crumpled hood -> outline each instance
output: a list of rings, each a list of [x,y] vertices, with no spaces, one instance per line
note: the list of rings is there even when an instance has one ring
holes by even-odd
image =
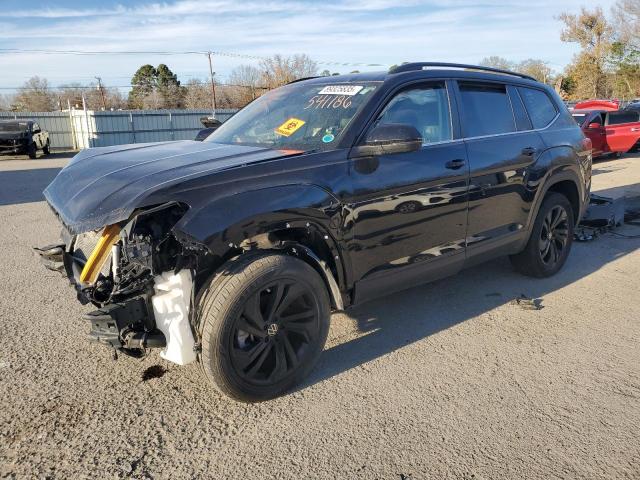
[[[264,148],[191,141],[168,142],[101,147],[84,150],[77,154],[44,191],[45,198],[71,232],[75,234],[95,229],[127,219],[135,209],[146,205],[145,199],[158,190],[198,177],[226,169],[289,155],[294,152],[268,149]]]

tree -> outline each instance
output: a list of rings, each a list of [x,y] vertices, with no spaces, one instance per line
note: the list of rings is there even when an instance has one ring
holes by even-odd
[[[7,111],[11,110],[12,105],[15,103],[15,96],[13,95],[3,94],[1,95],[0,96],[0,111]]]
[[[182,100],[184,91],[177,79],[177,75],[172,72],[167,65],[161,64],[156,68],[149,64],[140,67],[134,74],[131,81],[132,88],[129,94],[129,107],[134,109],[151,108],[157,109],[174,108],[179,108],[182,104]]]
[[[211,102],[211,93],[210,84],[204,82],[198,79],[190,79],[185,86],[184,107],[188,109],[205,109],[210,108]]]
[[[265,86],[269,88],[276,88],[297,79],[314,76],[317,76],[317,63],[305,54],[298,54],[288,57],[277,54],[269,58],[263,59],[260,63],[260,68]]]
[[[520,73],[528,75],[543,83],[551,84],[553,79],[552,78],[553,71],[549,66],[548,62],[540,59],[526,59],[515,66],[515,70]]]
[[[55,107],[55,97],[49,88],[48,81],[44,78],[35,76],[27,80],[16,96],[14,102],[13,109],[38,112],[52,111]]]
[[[640,50],[640,0],[618,0],[613,9],[614,20],[618,31],[619,41],[627,45],[627,47],[636,51]]]
[[[612,50],[608,62],[615,73],[612,77],[611,82],[614,96],[623,98],[636,97],[640,92],[640,52],[628,44],[621,42],[615,42],[612,46]]]
[[[608,56],[611,52],[613,40],[613,29],[607,20],[601,8],[597,7],[591,12],[582,7],[580,14],[562,13],[559,18],[565,24],[561,34],[561,41],[579,44],[582,50],[574,59],[573,63],[569,66],[568,71],[576,81],[575,95],[582,98],[591,98],[606,97],[608,92],[608,78],[605,68]]]
[[[481,61],[479,65],[481,66],[495,68],[505,70],[513,70],[515,64],[502,57],[498,56],[489,56],[491,57],[486,57]]]

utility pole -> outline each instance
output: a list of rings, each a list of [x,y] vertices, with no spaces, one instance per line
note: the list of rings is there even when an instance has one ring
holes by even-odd
[[[103,87],[101,81],[101,77],[96,77],[98,76],[94,77],[97,79],[98,83],[98,88],[100,92],[102,100],[103,110],[107,111],[106,110],[106,102]]]
[[[214,74],[212,66],[212,61],[211,57],[212,53],[209,51],[207,54],[209,63],[210,77],[212,96],[211,101],[212,99],[212,118],[215,118],[216,112],[216,99],[214,79]]]

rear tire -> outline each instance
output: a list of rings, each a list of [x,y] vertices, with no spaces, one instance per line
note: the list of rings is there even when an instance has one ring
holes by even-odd
[[[43,155],[47,156],[48,155],[50,154],[50,144],[48,140],[47,142],[43,148]]]
[[[283,394],[307,376],[317,361],[324,347],[329,329],[330,305],[326,287],[318,273],[306,263],[291,256],[267,253],[263,254],[246,254],[231,262],[224,272],[214,277],[198,298],[198,330],[201,336],[202,347],[201,362],[206,375],[221,392],[239,401],[250,402],[267,400]]]
[[[537,216],[528,243],[523,251],[510,257],[513,265],[520,273],[533,277],[542,278],[552,276],[560,270],[566,261],[571,249],[575,227],[573,209],[568,199],[560,193],[551,192],[544,199]]]
[[[27,154],[30,159],[36,159],[37,157],[37,148],[35,143],[31,143],[27,148]]]

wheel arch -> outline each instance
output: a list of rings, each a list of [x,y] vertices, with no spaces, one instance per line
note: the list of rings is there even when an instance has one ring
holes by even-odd
[[[177,240],[198,254],[203,278],[218,272],[226,262],[241,255],[263,251],[271,251],[296,256],[310,265],[318,272],[325,283],[334,308],[341,311],[348,302],[349,266],[345,250],[341,248],[340,228],[342,209],[336,198],[322,188],[312,185],[288,185],[245,192],[234,195],[213,199],[196,209],[190,208],[186,215],[172,228]]]

